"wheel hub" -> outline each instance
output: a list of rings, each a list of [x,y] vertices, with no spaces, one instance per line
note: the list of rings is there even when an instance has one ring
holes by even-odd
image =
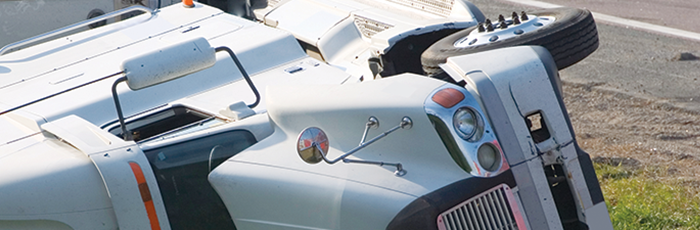
[[[493,23],[488,19],[483,23],[481,23],[467,36],[456,41],[454,47],[461,48],[474,47],[512,38],[535,31],[554,22],[556,18],[552,16],[547,16],[527,15],[523,13],[520,17],[514,12],[512,18],[506,19],[500,14],[498,22]]]

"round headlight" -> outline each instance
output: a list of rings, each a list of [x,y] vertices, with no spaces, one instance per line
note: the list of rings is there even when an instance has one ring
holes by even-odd
[[[488,171],[495,171],[499,168],[501,160],[501,156],[497,148],[491,144],[487,143],[479,147],[477,155],[478,161],[482,168]]]
[[[462,107],[455,112],[453,119],[453,123],[455,128],[463,139],[468,140],[472,138],[479,129],[479,121],[476,113],[471,109],[466,107]]]

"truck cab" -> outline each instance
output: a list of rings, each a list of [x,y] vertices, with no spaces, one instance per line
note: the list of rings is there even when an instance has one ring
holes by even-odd
[[[451,78],[449,82],[412,73],[397,74],[370,81],[308,56],[293,34],[238,17],[200,3],[174,5],[114,23],[0,55],[0,178],[0,229],[190,229],[194,228],[283,229],[611,229],[610,219],[588,155],[578,147],[557,84],[557,72],[546,49],[533,46],[515,47],[450,58],[442,67]]]

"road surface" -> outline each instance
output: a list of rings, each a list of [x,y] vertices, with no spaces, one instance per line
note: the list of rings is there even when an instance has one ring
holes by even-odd
[[[598,50],[586,59],[560,72],[563,81],[587,84],[593,87],[620,92],[643,98],[651,98],[676,106],[700,112],[700,60],[688,61],[674,60],[679,55],[685,52],[700,56],[700,35],[697,40],[659,31],[650,31],[612,21],[597,19],[600,42]],[[682,28],[691,28],[700,31],[700,27],[680,23],[679,19],[692,18],[700,7],[700,1],[659,0],[630,1],[616,0],[549,0],[545,3],[537,1],[521,0],[514,4],[514,0],[471,0],[489,18],[495,18],[500,14],[509,14],[514,11],[531,10],[541,8],[536,6],[562,5],[590,9],[595,12],[594,17],[600,15],[615,19],[632,20],[643,25],[653,23],[680,25],[673,31],[683,31]],[[695,21],[700,22],[700,18],[694,18]],[[634,14],[638,11],[646,14]]]

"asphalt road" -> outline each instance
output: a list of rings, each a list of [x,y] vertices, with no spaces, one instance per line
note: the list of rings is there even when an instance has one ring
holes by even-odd
[[[700,41],[668,35],[604,20],[597,20],[600,43],[598,50],[582,61],[560,72],[563,82],[583,83],[595,87],[629,94],[638,97],[655,99],[676,106],[700,112],[700,60],[686,61],[678,61],[673,59],[685,51],[700,57]],[[680,24],[679,20],[692,17],[700,7],[700,1],[689,3],[679,0],[649,0],[635,1],[611,0],[546,0],[547,2],[559,5],[590,9],[594,12],[655,24],[676,25]],[[508,12],[539,9],[533,6],[518,4],[505,0],[471,0],[489,18],[495,18],[500,14],[511,14]],[[684,24],[675,28],[680,29],[687,28],[700,31],[700,27]],[[637,11],[650,13],[636,15]]]

